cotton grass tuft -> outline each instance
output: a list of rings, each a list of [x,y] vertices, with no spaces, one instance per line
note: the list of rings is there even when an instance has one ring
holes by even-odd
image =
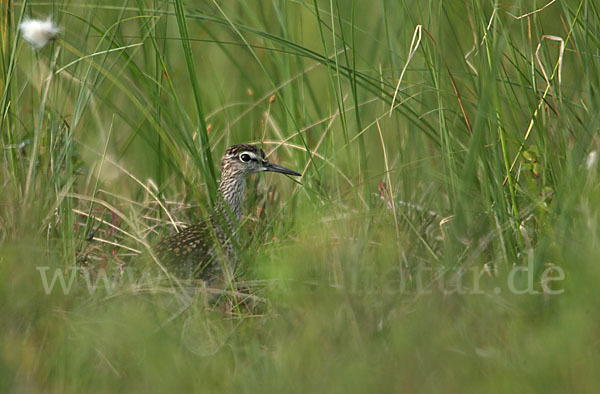
[[[36,49],[42,49],[48,42],[56,39],[60,30],[52,21],[50,17],[45,20],[33,19],[29,19],[25,20],[19,25],[23,38]]]

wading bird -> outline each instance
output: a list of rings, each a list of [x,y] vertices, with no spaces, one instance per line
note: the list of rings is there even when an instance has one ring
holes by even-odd
[[[239,243],[238,233],[240,224],[246,179],[251,174],[270,171],[299,177],[299,173],[270,162],[262,149],[253,145],[242,144],[232,146],[227,149],[221,160],[221,179],[214,211],[210,217],[186,228],[160,241],[156,248],[160,259],[174,268],[176,274],[181,277],[199,277],[209,282],[223,276],[225,268],[228,272],[227,277],[222,279],[231,278],[237,264]]]

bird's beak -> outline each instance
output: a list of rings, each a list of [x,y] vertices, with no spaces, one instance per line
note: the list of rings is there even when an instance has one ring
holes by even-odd
[[[301,176],[301,174],[295,171],[291,170],[279,165],[270,162],[268,162],[262,165],[264,166],[264,171],[276,172],[295,176]]]

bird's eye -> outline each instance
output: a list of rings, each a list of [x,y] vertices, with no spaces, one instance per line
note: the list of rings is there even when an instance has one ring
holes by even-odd
[[[240,160],[243,162],[247,162],[251,160],[251,158],[249,154],[245,153],[244,153],[240,155]]]

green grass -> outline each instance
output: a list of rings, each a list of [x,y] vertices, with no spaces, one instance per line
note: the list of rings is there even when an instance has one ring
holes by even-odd
[[[594,392],[598,390],[600,307],[596,289],[600,280],[600,178],[597,161],[600,130],[600,9],[594,0],[565,0],[515,3],[385,0],[192,2],[175,1],[19,2],[0,0],[0,126],[2,145],[0,188],[0,391],[5,392],[292,392]],[[304,173],[299,181],[276,175],[255,176],[249,182],[242,240],[245,244],[236,295],[216,304],[173,278],[152,281],[161,271],[148,252],[160,236],[210,213],[218,180],[219,157],[231,143],[260,143],[273,161]],[[37,52],[23,41],[16,27],[25,16],[44,18],[51,14],[61,29],[60,38]],[[68,281],[71,269],[79,269],[67,295],[58,284],[47,295],[42,278],[62,269]],[[104,278],[108,281],[91,293],[85,282]]]

